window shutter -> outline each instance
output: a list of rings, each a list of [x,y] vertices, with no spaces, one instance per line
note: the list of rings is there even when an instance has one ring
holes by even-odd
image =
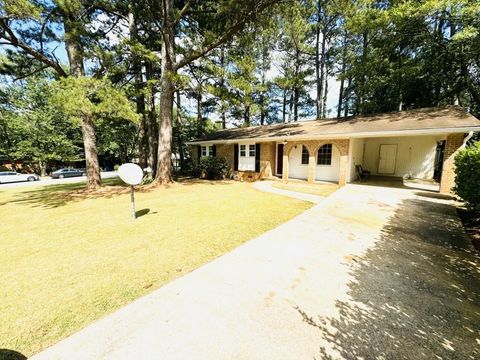
[[[212,157],[216,157],[216,145],[212,145]]]
[[[198,161],[200,161],[201,157],[201,146],[199,145],[198,144],[197,149]]]
[[[234,171],[238,171],[239,155],[239,146],[238,144],[234,144]]]
[[[255,154],[255,172],[260,172],[260,143],[256,143]]]

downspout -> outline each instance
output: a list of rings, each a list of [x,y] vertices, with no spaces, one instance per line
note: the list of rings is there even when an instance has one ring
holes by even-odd
[[[465,138],[462,145],[461,145],[459,149],[461,149],[465,148],[469,140],[473,137],[474,133],[473,131],[470,131],[466,137]]]

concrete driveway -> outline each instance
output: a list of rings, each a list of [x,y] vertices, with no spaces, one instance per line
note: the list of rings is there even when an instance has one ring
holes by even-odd
[[[95,323],[34,357],[33,359],[324,359],[480,359],[480,304],[480,262],[464,234],[453,207],[448,202],[435,198],[435,193],[356,185],[347,185],[320,203],[294,219]]]

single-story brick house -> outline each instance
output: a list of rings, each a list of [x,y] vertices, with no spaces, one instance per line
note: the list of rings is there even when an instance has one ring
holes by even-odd
[[[480,131],[480,121],[460,107],[453,106],[442,108],[428,108],[380,114],[374,116],[306,121],[221,130],[191,142],[194,159],[204,156],[220,156],[226,158],[232,172],[239,178],[253,180],[278,176],[284,180],[293,179],[305,179],[309,182],[322,181],[338,182],[340,185],[357,180],[356,164],[376,175],[414,178],[421,179],[436,179],[440,181],[440,192],[449,193],[454,183],[453,154],[461,147],[472,132]]]

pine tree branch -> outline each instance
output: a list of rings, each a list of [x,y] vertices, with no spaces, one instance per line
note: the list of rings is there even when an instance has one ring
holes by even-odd
[[[267,0],[262,2],[258,6],[258,1],[253,2],[251,8],[246,12],[242,15],[240,19],[224,32],[224,34],[203,47],[197,50],[192,52],[190,55],[186,55],[181,59],[174,64],[173,69],[177,70],[194,61],[205,55],[212,50],[223,44],[227,42],[235,35],[242,30],[245,25],[258,13],[271,6],[281,1],[282,0]]]
[[[0,37],[7,41],[11,45],[17,47],[21,49],[26,53],[33,57],[39,61],[54,69],[61,77],[67,77],[68,75],[58,62],[51,59],[43,53],[36,50],[19,39],[15,35],[8,25],[8,24],[5,18],[0,18],[0,28],[4,31],[0,35]]]
[[[192,4],[195,0],[187,0],[183,8],[181,9],[173,23],[175,24],[173,25],[177,25],[180,21],[185,15],[190,8]]]
[[[25,75],[23,75],[14,79],[13,82],[24,79],[40,72],[50,67],[49,65],[45,65],[41,67],[32,71]]]

